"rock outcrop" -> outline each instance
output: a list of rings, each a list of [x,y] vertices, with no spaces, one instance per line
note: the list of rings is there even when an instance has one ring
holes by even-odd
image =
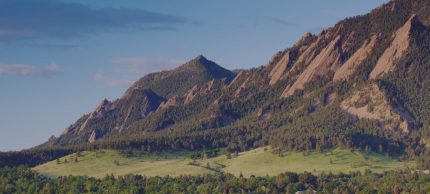
[[[201,86],[195,86],[186,93],[184,97],[185,98],[184,103],[184,105],[188,105],[189,104],[198,96],[204,96],[209,95],[214,92],[216,91],[220,91],[225,88],[228,84],[228,80],[226,79],[214,79],[216,80],[212,80]]]
[[[80,133],[84,130],[88,123],[90,121],[93,119],[99,119],[103,117],[108,110],[111,102],[106,99],[105,98],[91,114],[90,112],[90,114],[83,124],[79,127],[78,133]]]
[[[184,104],[188,104],[197,96],[198,92],[199,89],[197,85],[195,86],[189,91],[187,93],[185,96],[185,100]]]
[[[159,108],[160,104],[166,100],[162,97],[158,96],[156,93],[149,89],[141,91],[142,90],[135,90],[129,98],[124,98],[114,102],[112,106],[116,108],[112,110],[119,114],[116,119],[116,126],[113,128],[120,131],[124,129],[139,120],[146,117]],[[109,123],[108,119],[105,121]]]
[[[413,15],[402,27],[395,32],[393,41],[392,41],[391,45],[387,48],[379,59],[375,67],[371,73],[369,79],[375,79],[381,76],[394,70],[396,62],[402,58],[405,54],[409,46],[410,42],[410,33],[412,28],[416,25],[423,25],[419,21],[417,16]]]
[[[300,66],[309,64],[314,58],[316,53],[316,48],[317,48],[319,44],[321,44],[324,38],[323,36],[319,36],[315,41],[308,46],[305,46],[299,49],[302,50],[302,51],[300,55],[297,59],[292,66],[291,72],[292,71],[298,69]]]
[[[88,142],[91,143],[95,142],[97,137],[96,136],[96,132],[93,130],[91,133],[90,138],[89,136]]]
[[[239,87],[235,92],[234,96],[237,98],[239,98],[244,92],[247,88],[247,85],[249,81],[249,77],[245,79],[245,80]]]
[[[353,74],[355,70],[371,53],[376,44],[377,40],[377,35],[374,35],[370,40],[365,42],[362,47],[357,50],[340,68],[336,71],[334,76],[333,79],[335,81],[344,80],[346,79]]]
[[[393,106],[389,103],[388,99],[384,92],[375,84],[368,85],[369,86],[355,92],[348,99],[344,100],[341,104],[341,108],[348,113],[357,117],[361,119],[370,119],[380,121],[384,129],[392,129],[401,128],[405,132],[409,132],[412,122],[414,122],[411,115],[403,108],[399,105]]]
[[[333,93],[326,94],[324,98],[324,105],[330,105],[334,103],[337,97],[337,93],[335,92],[331,92]]]
[[[283,56],[280,61],[276,64],[269,74],[270,80],[269,84],[272,86],[278,82],[286,72],[291,62],[290,59],[290,53],[288,50]]]
[[[300,90],[304,88],[304,85],[310,81],[314,78],[319,75],[323,75],[331,71],[335,71],[340,65],[342,63],[341,58],[343,53],[341,47],[340,40],[342,39],[338,36],[314,58],[293,84],[285,89],[282,95],[285,98],[293,95],[296,90]],[[305,60],[307,59],[302,59]]]
[[[167,108],[176,106],[180,104],[183,99],[180,97],[175,97],[168,99],[168,100],[161,103],[158,109],[158,110],[165,109]]]

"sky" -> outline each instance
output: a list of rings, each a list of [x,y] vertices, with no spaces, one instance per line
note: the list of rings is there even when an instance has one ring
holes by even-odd
[[[254,0],[180,0],[173,1],[163,0],[32,0],[0,0],[0,151],[19,150],[29,148],[44,142],[52,135],[59,136],[62,131],[84,114],[90,112],[105,98],[112,100],[119,98],[126,89],[137,79],[149,73],[174,68],[201,54],[228,69],[243,69],[257,67],[266,64],[275,52],[290,47],[306,32],[317,33],[345,18],[366,13],[389,0],[331,0],[327,1],[315,0],[272,0],[268,1]]]

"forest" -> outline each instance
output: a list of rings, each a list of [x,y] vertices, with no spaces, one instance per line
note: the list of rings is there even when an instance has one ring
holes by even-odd
[[[177,177],[149,177],[138,175],[130,175],[115,177],[115,175],[107,174],[105,178],[99,179],[91,178],[83,176],[73,176],[59,177],[54,179],[45,177],[38,174],[25,167],[11,167],[0,168],[0,193],[43,193],[47,194],[60,193],[178,193],[294,193],[298,191],[325,193],[388,193],[397,194],[406,192],[409,193],[426,193],[430,192],[430,175],[417,171],[407,171],[391,172],[383,174],[377,174],[367,171],[363,173],[357,172],[352,172],[348,174],[339,174],[323,173],[316,175],[307,172],[301,173],[282,173],[277,176],[254,177],[256,176],[246,177],[241,176],[236,177],[230,174],[209,174],[198,176],[189,176],[185,175]]]

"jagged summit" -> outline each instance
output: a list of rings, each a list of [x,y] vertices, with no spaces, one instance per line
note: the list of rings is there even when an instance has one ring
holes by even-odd
[[[171,98],[175,96],[182,96],[191,88],[196,85],[201,85],[213,79],[221,79],[225,78],[228,80],[232,80],[236,74],[220,66],[214,62],[207,59],[204,56],[200,55],[195,58],[174,69],[167,71],[160,72],[151,74],[143,77],[134,83],[128,90],[125,94],[129,94],[132,90],[141,89],[152,89],[156,93],[161,96],[165,98]]]
[[[202,68],[205,68],[205,66],[214,65],[218,65],[211,61],[210,61],[202,55],[198,55],[198,56],[188,61],[176,69],[174,70],[190,70]]]
[[[415,30],[421,30],[425,28],[425,27],[420,21],[417,15],[413,14],[406,23],[393,34],[394,38],[389,48],[384,51],[383,55],[379,59],[374,69],[370,75],[370,79],[375,79],[389,72],[393,71],[395,67],[395,63],[403,57],[406,53],[410,45],[411,33]]]
[[[198,56],[190,60],[181,66],[181,67],[186,66],[188,66],[192,64],[200,64],[200,65],[210,62],[207,58],[202,55],[198,55]]]
[[[201,54],[199,55],[195,58],[193,60],[203,61],[207,61],[207,58],[205,57]]]
[[[105,109],[111,102],[106,98],[104,98],[99,104],[97,108],[95,109],[98,110]]]
[[[224,68],[212,61],[207,59],[202,55],[200,55],[195,58],[189,61],[177,69],[177,70],[184,71],[205,71],[212,76],[217,79],[224,78],[231,79],[235,76],[234,73]]]

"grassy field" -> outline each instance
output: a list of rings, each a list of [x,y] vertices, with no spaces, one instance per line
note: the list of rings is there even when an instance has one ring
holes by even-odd
[[[124,157],[115,151],[107,150],[95,152],[82,152],[80,157],[78,157],[78,162],[74,162],[76,154],[71,154],[60,159],[60,165],[55,160],[41,165],[34,168],[34,170],[38,171],[46,175],[51,176],[80,175],[86,175],[100,178],[112,173],[117,176],[119,175],[134,174],[140,174],[150,176],[164,176],[166,175],[177,176],[181,174],[192,174],[211,173],[212,171],[204,168],[188,165],[189,161],[185,156],[176,158],[169,155],[166,155],[161,158],[157,156],[129,157]],[[119,165],[114,163],[114,161],[118,161]],[[67,163],[63,162],[67,159]]]
[[[416,166],[414,161],[407,161],[399,162],[396,158],[390,159],[378,154],[365,154],[361,152],[347,149],[335,149],[327,151],[323,153],[311,153],[306,156],[301,153],[295,152],[285,152],[282,157],[275,155],[267,148],[260,148],[249,151],[240,153],[229,160],[224,154],[210,159],[193,160],[189,159],[187,153],[166,153],[159,155],[149,155],[138,157],[125,157],[114,151],[106,150],[94,152],[82,152],[78,158],[78,162],[75,162],[76,153],[60,159],[60,163],[53,161],[40,165],[33,169],[48,176],[84,175],[101,178],[108,174],[114,174],[115,176],[129,174],[139,174],[149,176],[166,176],[164,175],[177,176],[183,174],[189,174],[193,175],[209,173],[226,172],[238,175],[241,173],[245,176],[256,175],[256,176],[275,175],[285,171],[298,172],[302,172],[306,171],[315,173],[319,173],[323,171],[336,173],[341,172],[347,173],[353,171],[369,169],[375,172],[380,172]],[[68,162],[65,163],[66,158]]]
[[[285,152],[282,157],[273,154],[269,151],[265,151],[261,148],[239,154],[239,156],[233,159],[228,160],[223,157],[219,157],[212,160],[224,165],[223,171],[238,175],[241,173],[245,176],[255,175],[257,176],[272,175],[276,175],[282,172],[288,171],[295,172],[304,172],[304,171],[316,173],[329,172],[337,173],[342,172],[347,173],[351,171],[362,171],[369,169],[375,172],[381,172],[415,166],[415,162],[411,161],[404,162],[400,162],[395,159],[388,159],[381,155],[373,153],[371,154],[364,154],[358,151],[354,151],[347,149],[335,149],[322,153],[312,153],[306,156],[301,153],[295,152]]]

